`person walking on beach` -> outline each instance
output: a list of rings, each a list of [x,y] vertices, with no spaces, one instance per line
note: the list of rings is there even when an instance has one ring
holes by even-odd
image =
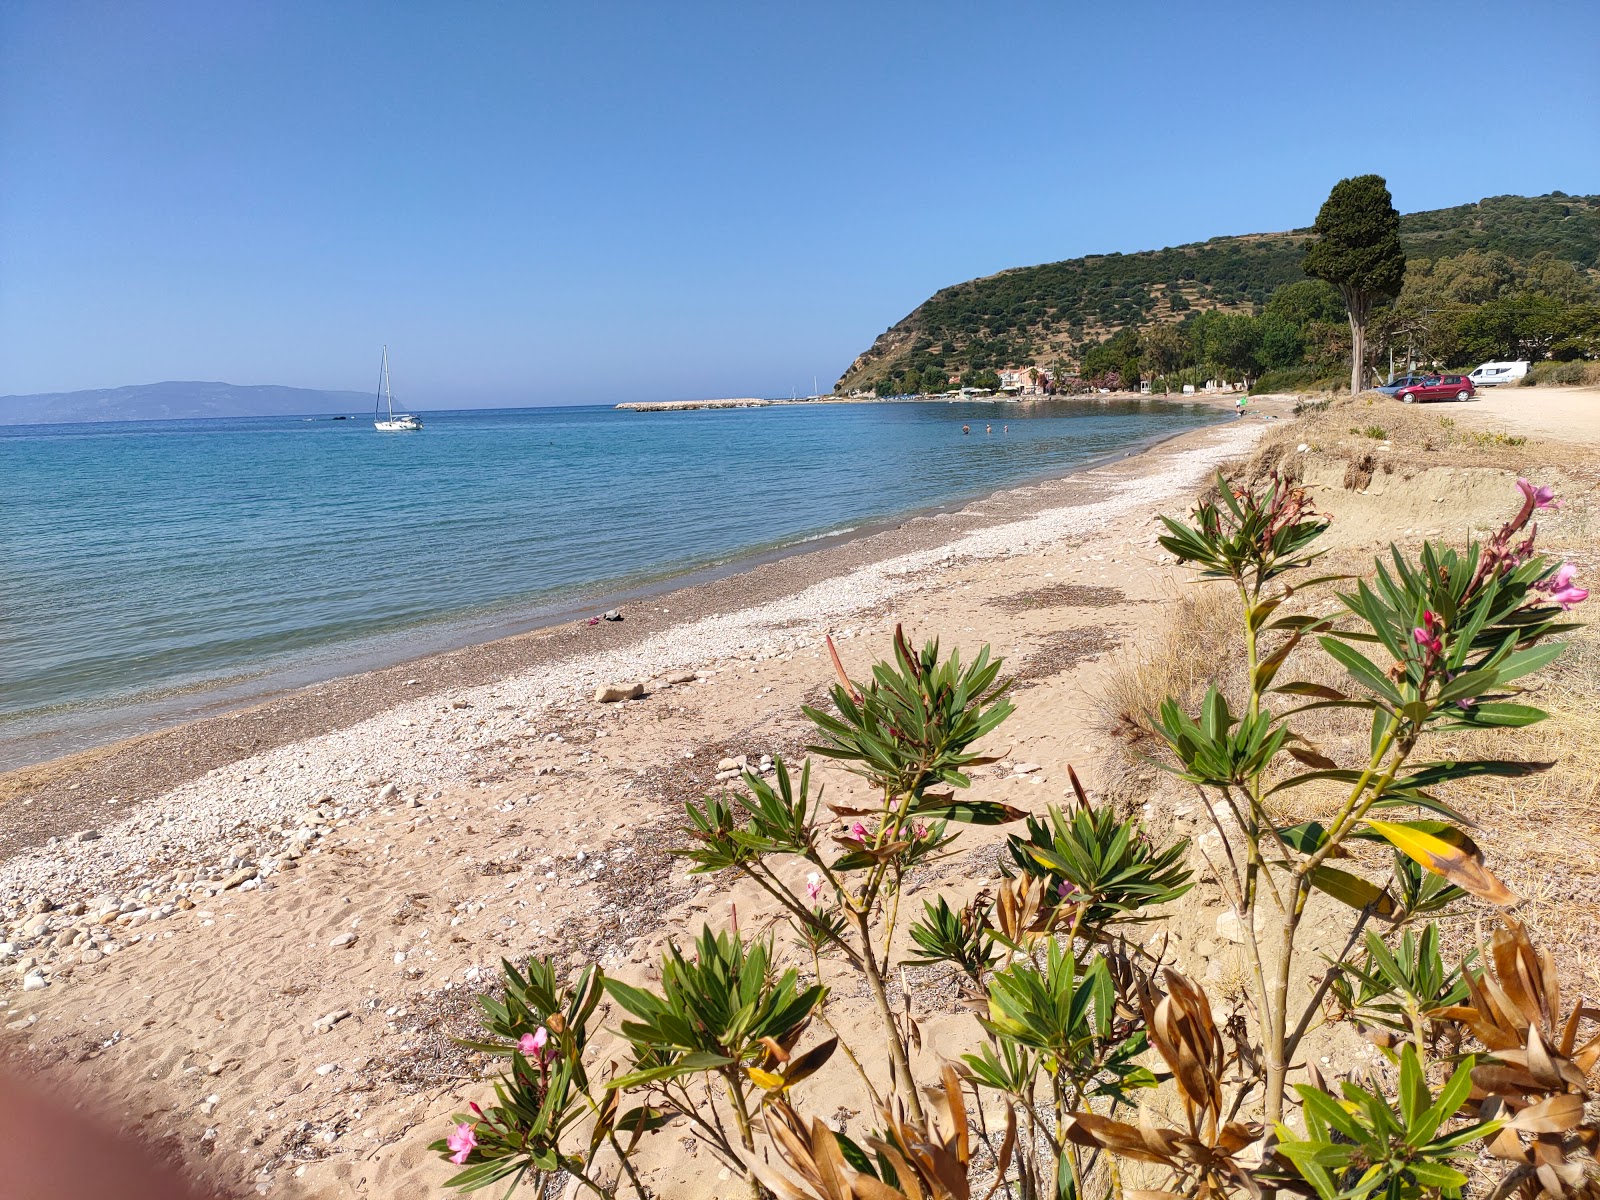
[[[1236,402],[1236,415],[1242,417],[1245,413],[1248,396],[1247,393],[1241,393]]]

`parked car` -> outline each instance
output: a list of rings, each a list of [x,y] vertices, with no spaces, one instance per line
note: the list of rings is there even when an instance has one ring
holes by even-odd
[[[1512,361],[1494,361],[1483,363],[1472,371],[1468,377],[1477,387],[1494,386],[1518,381],[1527,375],[1530,364],[1525,359]]]
[[[1402,388],[1419,383],[1429,377],[1422,374],[1407,374],[1391,378],[1388,382],[1377,386],[1376,390],[1387,395],[1393,396]]]
[[[1441,400],[1466,401],[1475,395],[1475,387],[1471,379],[1464,375],[1453,374],[1427,376],[1419,382],[1402,387],[1395,394],[1398,399],[1407,404],[1424,401]]]

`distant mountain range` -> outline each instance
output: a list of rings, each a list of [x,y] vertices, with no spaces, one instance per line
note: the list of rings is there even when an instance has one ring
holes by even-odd
[[[365,392],[316,390],[273,385],[235,385],[221,382],[173,381],[75,392],[0,396],[0,425],[182,419],[218,417],[289,416],[365,413],[372,405],[372,396]]]

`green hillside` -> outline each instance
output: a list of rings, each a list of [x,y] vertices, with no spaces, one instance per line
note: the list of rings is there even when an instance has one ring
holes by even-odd
[[[1125,329],[1144,329],[1159,325],[1191,326],[1207,310],[1258,316],[1281,287],[1307,281],[1300,265],[1310,228],[1287,232],[1232,236],[1144,253],[1099,255],[1010,270],[943,289],[878,338],[841,377],[836,390],[866,389],[903,378],[910,369],[936,381],[971,381],[979,372],[1010,367],[1077,369],[1093,347]],[[1509,263],[1513,271],[1525,269],[1536,257],[1574,266],[1591,280],[1600,264],[1600,196],[1567,196],[1559,192],[1539,197],[1497,196],[1472,204],[1402,216],[1402,238],[1414,276],[1420,280],[1437,259]]]

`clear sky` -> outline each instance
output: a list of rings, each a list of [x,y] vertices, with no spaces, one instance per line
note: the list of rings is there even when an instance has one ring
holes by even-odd
[[[417,408],[803,392],[830,385],[858,351],[938,287],[1010,266],[1309,224],[1336,179],[1373,170],[1386,176],[1402,212],[1456,204],[1499,193],[1600,193],[1600,5],[1592,0],[1434,3],[916,2],[565,3],[240,0],[181,2],[6,0],[0,4],[0,395],[185,379],[367,389],[386,341],[404,402]]]

